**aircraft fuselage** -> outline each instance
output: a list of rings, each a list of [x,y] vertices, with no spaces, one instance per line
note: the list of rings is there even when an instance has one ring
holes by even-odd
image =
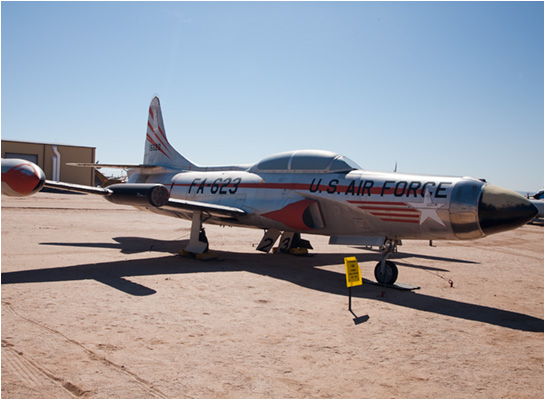
[[[210,203],[241,208],[249,214],[228,222],[220,220],[210,222],[260,228],[272,228],[297,232],[334,236],[383,236],[393,239],[475,239],[486,235],[488,226],[483,226],[482,214],[487,206],[483,201],[483,194],[490,185],[472,178],[448,177],[375,172],[356,169],[346,173],[257,173],[249,171],[189,171],[150,177],[138,174],[131,175],[130,182],[143,183],[162,183],[169,189],[171,198]],[[149,210],[189,219],[191,215],[178,211],[169,211],[151,208]],[[502,196],[512,192],[502,189]]]

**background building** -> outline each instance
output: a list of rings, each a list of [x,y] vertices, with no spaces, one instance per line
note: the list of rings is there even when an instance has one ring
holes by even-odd
[[[6,140],[1,140],[1,152],[2,158],[20,158],[33,162],[42,168],[48,180],[54,180],[85,185],[95,186],[95,176],[93,168],[85,168],[65,165],[68,163],[95,163],[95,159],[96,147],[90,147],[78,146],[59,144],[38,143]]]

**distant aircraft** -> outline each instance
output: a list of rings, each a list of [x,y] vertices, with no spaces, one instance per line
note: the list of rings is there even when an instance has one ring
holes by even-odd
[[[362,169],[347,157],[328,151],[306,150],[286,152],[268,157],[254,164],[226,166],[199,166],[178,153],[169,143],[164,126],[159,100],[155,96],[149,108],[143,165],[79,164],[79,166],[129,169],[127,183],[98,188],[46,180],[44,186],[102,195],[110,201],[165,215],[192,220],[190,239],[185,251],[200,255],[208,250],[208,242],[202,228],[203,223],[259,228],[266,231],[256,250],[269,252],[280,236],[279,250],[284,251],[299,247],[311,248],[307,241],[300,239],[300,233],[330,236],[330,244],[381,246],[382,256],[375,269],[375,277],[379,283],[392,285],[399,275],[396,265],[387,259],[403,239],[437,240],[474,239],[519,227],[532,219],[537,212],[536,208],[520,194],[471,178],[420,175],[369,171]],[[5,191],[2,184],[2,193],[12,196],[13,191]]]
[[[95,176],[100,182],[100,186],[102,187],[106,187],[114,184],[122,183],[126,180],[122,177],[108,177],[106,176],[96,169],[95,172]]]
[[[531,197],[536,200],[544,200],[544,193],[545,189],[541,189],[533,195]]]
[[[544,213],[544,189],[541,189],[533,195],[528,197],[531,203],[537,208],[538,212],[534,219],[533,218],[532,223],[543,223]]]

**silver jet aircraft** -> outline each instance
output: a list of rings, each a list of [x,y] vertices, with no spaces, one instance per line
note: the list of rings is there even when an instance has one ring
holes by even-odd
[[[102,195],[110,201],[169,216],[192,220],[189,244],[184,249],[187,253],[202,254],[208,250],[208,242],[202,227],[203,222],[215,224],[257,228],[266,230],[257,250],[269,252],[280,236],[279,250],[286,251],[302,248],[311,248],[309,242],[300,238],[301,233],[330,236],[330,244],[378,246],[382,249],[381,259],[374,270],[378,283],[391,285],[396,281],[398,273],[396,265],[387,259],[403,239],[446,240],[469,240],[520,227],[536,215],[537,209],[520,194],[468,177],[433,176],[369,171],[363,169],[346,157],[329,151],[303,150],[286,152],[268,157],[254,164],[229,166],[199,166],[183,156],[172,147],[166,136],[159,100],[155,96],[149,108],[143,165],[83,164],[78,166],[121,168],[128,169],[128,182],[101,188],[90,187],[46,180],[45,186]],[[13,191],[4,189],[4,159],[2,165],[2,194],[14,195]]]

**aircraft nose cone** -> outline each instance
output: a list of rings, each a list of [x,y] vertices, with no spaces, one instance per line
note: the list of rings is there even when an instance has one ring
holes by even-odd
[[[534,218],[539,210],[527,199],[518,193],[493,185],[486,185],[482,190],[482,194],[478,207],[479,223],[482,230],[486,235],[506,231],[522,226]]]

